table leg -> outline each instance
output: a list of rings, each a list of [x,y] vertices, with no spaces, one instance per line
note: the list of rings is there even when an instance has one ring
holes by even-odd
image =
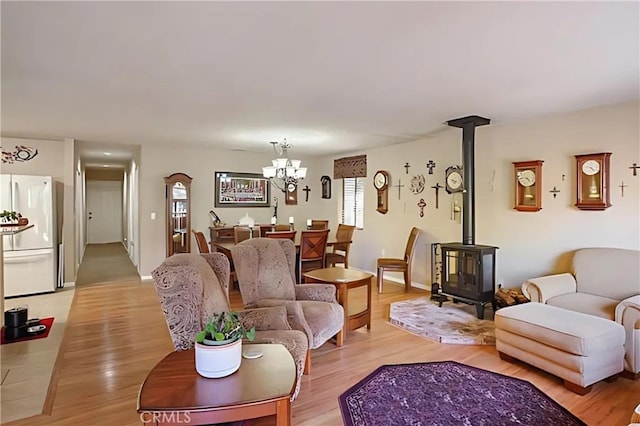
[[[371,283],[371,279],[368,279],[367,290],[367,329],[370,330],[371,328],[371,301],[372,291],[371,287],[372,287]]]
[[[276,426],[291,426],[291,412],[290,399],[286,398],[276,402]]]
[[[344,322],[342,332],[338,334],[337,339],[337,346],[342,346],[344,340],[348,331],[349,327],[348,299],[348,285],[339,285],[338,292],[338,303],[343,307],[344,313]]]

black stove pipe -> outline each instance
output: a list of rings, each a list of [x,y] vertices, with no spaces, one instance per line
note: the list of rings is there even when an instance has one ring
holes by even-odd
[[[481,126],[490,124],[490,119],[474,115],[447,121],[448,126],[462,128],[463,132],[462,150],[464,190],[463,195],[462,220],[462,243],[465,245],[475,245],[475,128]]]

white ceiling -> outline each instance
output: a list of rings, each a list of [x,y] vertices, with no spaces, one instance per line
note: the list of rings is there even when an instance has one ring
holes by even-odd
[[[640,98],[640,6],[638,2],[271,2],[1,2],[2,134],[6,136],[73,138],[94,143],[153,144],[185,144],[270,152],[270,141],[285,138],[294,145],[291,154],[333,154],[410,141],[441,129],[443,121],[474,113],[488,117],[497,125],[540,116]]]

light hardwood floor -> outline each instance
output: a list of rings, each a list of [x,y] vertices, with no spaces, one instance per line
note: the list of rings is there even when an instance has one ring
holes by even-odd
[[[51,414],[36,416],[10,423],[16,425],[142,425],[136,410],[136,400],[139,387],[149,370],[173,348],[152,283],[136,280],[78,287],[71,309],[58,363],[48,397]],[[387,323],[389,302],[425,295],[420,289],[405,295],[402,287],[386,282],[384,295],[373,294],[373,323],[370,332],[365,328],[349,333],[344,346],[340,349],[329,343],[312,353],[312,375],[303,377],[301,394],[293,404],[293,425],[338,425],[342,423],[337,399],[340,394],[382,364],[453,360],[530,381],[589,425],[627,425],[634,408],[640,400],[640,382],[620,378],[612,383],[597,383],[589,395],[579,396],[565,389],[560,379],[520,363],[513,364],[501,361],[493,346],[466,346],[437,344],[395,328]],[[232,305],[238,309],[241,300],[237,292],[232,294]],[[255,425],[273,424],[273,419],[260,419]],[[350,297],[362,300],[364,293],[357,290]]]

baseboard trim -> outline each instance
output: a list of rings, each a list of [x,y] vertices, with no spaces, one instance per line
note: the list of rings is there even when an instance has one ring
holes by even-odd
[[[153,280],[153,277],[150,275],[144,275],[146,276],[141,276],[141,281],[148,281]]]
[[[404,286],[404,280],[400,278],[393,277],[389,277],[385,274],[384,280],[399,284],[403,286]],[[412,287],[414,287],[425,290],[430,290],[430,287],[427,287],[427,285],[421,283],[417,283],[412,281],[411,286]],[[364,269],[353,267],[348,268],[351,269],[358,270],[360,271],[372,274],[372,275],[377,276],[377,272],[369,271]]]

